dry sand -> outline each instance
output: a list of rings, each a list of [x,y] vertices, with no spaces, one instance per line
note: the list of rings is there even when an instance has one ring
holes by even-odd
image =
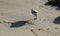
[[[36,36],[37,33],[37,36],[60,36],[60,25],[56,24],[53,23],[53,20],[58,16],[60,16],[60,10],[56,10],[57,7],[47,6],[44,4],[48,1],[46,0],[0,0],[0,22],[3,22],[1,23],[0,24],[0,36]],[[9,22],[13,22],[21,20],[29,20],[34,18],[32,14],[31,13],[31,9],[37,10],[38,11],[37,14],[37,19],[34,23],[34,25],[31,25],[26,23],[26,25],[19,27],[12,28],[10,27],[11,23],[4,23],[4,21]],[[32,32],[31,29],[35,30]]]

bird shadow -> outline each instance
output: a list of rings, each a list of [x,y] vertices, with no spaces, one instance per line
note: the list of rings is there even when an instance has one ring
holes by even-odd
[[[24,21],[19,21],[21,22],[17,22],[11,23],[11,27],[10,25],[11,28],[17,27],[20,27],[26,25],[26,22]]]
[[[53,22],[55,24],[60,24],[60,16],[59,16],[55,18]]]
[[[56,10],[60,10],[60,2],[53,2],[55,3],[51,2],[47,2],[43,5],[54,7],[57,7]]]

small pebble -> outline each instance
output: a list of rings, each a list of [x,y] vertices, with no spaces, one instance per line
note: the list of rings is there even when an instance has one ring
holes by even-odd
[[[40,31],[42,29],[37,29]]]
[[[55,29],[60,29],[56,27],[55,27]]]

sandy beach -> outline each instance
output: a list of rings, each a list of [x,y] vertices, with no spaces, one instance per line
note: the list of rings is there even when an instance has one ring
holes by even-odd
[[[56,24],[54,23],[55,17],[56,19],[59,15],[60,17],[60,10],[58,10],[56,9],[60,7],[54,6],[53,6],[46,4],[49,2],[46,0],[0,0],[0,36],[60,36],[60,24]],[[36,14],[37,18],[36,20],[32,20],[34,19],[34,15],[32,13],[32,9],[37,12],[37,16]],[[33,21],[34,24],[32,24],[28,23],[31,21]],[[27,23],[25,23],[26,20],[27,21],[28,20],[30,21]],[[22,22],[21,23],[17,21],[25,21],[24,22]]]

